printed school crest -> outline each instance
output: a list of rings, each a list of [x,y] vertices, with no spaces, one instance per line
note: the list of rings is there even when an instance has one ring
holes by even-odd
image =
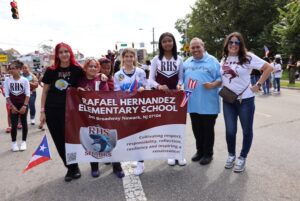
[[[121,81],[125,79],[123,78],[125,78],[123,74],[119,74],[118,80]]]
[[[62,91],[66,89],[67,89],[68,85],[69,85],[68,82],[63,79],[60,79],[55,82],[55,87],[60,90]]]
[[[91,126],[87,127],[81,127],[80,130],[80,141],[82,145],[85,149],[86,151],[86,155],[90,155],[97,159],[102,158],[108,156],[110,156],[110,152],[115,148],[117,141],[117,130],[113,129],[106,129],[99,126]]]

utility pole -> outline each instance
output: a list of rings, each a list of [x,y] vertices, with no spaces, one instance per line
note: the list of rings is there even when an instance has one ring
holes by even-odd
[[[155,55],[155,39],[154,30],[154,26],[152,30],[153,36],[153,42],[152,40],[153,46],[153,58]]]

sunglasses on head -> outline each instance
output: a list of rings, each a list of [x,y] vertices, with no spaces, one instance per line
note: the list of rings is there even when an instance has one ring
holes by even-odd
[[[230,45],[234,45],[239,46],[240,45],[240,41],[236,40],[237,41],[231,41],[231,40],[227,43]]]

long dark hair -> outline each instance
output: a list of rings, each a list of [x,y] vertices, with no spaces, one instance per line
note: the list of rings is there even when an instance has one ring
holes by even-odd
[[[56,69],[60,66],[61,63],[58,54],[59,56],[59,49],[62,47],[67,49],[70,55],[70,64],[71,66],[75,66],[80,67],[80,65],[75,59],[74,53],[73,52],[71,48],[68,44],[62,42],[58,44],[57,44],[55,48],[54,63],[52,67],[51,65],[51,69],[55,70]]]
[[[176,61],[177,59],[177,47],[175,39],[175,37],[173,36],[174,35],[168,32],[166,32],[162,34],[161,35],[159,39],[159,58],[161,61],[164,55],[164,50],[162,46],[162,41],[166,36],[167,38],[167,36],[172,38],[173,42],[172,55]]]
[[[244,64],[245,63],[249,63],[251,59],[251,57],[247,55],[247,48],[246,50],[244,39],[242,35],[238,32],[234,32],[230,34],[226,37],[226,38],[224,42],[223,51],[223,59],[224,57],[225,61],[228,56],[228,49],[229,41],[230,41],[232,37],[237,37],[240,42],[239,47],[239,51],[237,56],[239,57],[239,61],[240,65]]]

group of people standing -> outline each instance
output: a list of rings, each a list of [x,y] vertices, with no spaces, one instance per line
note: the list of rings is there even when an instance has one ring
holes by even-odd
[[[173,90],[188,90],[192,92],[188,103],[188,112],[191,118],[192,128],[196,142],[196,152],[191,160],[204,165],[208,164],[213,160],[214,128],[220,109],[219,88],[225,86],[239,96],[233,103],[223,102],[223,112],[225,121],[228,158],[225,164],[225,168],[234,168],[235,173],[244,171],[246,159],[252,143],[253,135],[253,122],[255,106],[254,101],[255,95],[269,75],[273,70],[272,66],[252,53],[247,52],[242,35],[236,32],[229,34],[225,39],[223,51],[223,58],[220,62],[206,51],[204,43],[200,38],[193,38],[190,43],[190,51],[192,56],[185,61],[177,54],[177,48],[174,36],[167,32],[161,35],[159,39],[159,54],[152,59],[150,69],[149,78],[143,69],[138,68],[135,49],[125,48],[121,55],[121,66],[118,72],[113,73],[113,62],[106,58],[99,59],[87,59],[82,68],[76,61],[70,46],[64,43],[59,43],[55,48],[55,58],[54,65],[46,70],[42,80],[44,84],[41,101],[40,116],[41,124],[46,123],[59,154],[67,170],[64,181],[68,182],[81,177],[80,170],[78,164],[67,165],[65,153],[65,116],[66,88],[75,86],[78,90],[99,91],[117,91],[132,92],[133,88],[133,82],[137,82],[134,86],[138,92],[149,89],[166,91]],[[29,99],[29,89],[28,80],[22,85],[27,87],[21,102],[13,102],[11,96],[7,95],[7,100],[15,107],[14,112],[25,114]],[[243,132],[243,144],[241,152],[237,157],[235,149],[238,117],[241,123]],[[263,73],[253,86],[250,82],[250,74],[253,69],[261,70]],[[120,163],[113,163],[113,171],[119,179],[125,176]],[[145,168],[144,161],[140,161],[135,164],[134,174],[139,175],[143,173]],[[172,158],[166,162],[172,166],[177,164],[181,166],[187,165],[186,159],[179,160]],[[100,175],[97,163],[91,163],[91,175],[96,178]],[[196,81],[194,88],[189,85],[190,80]],[[10,94],[11,86],[9,84],[6,91]]]
[[[280,55],[275,55],[275,56],[274,60],[268,57],[264,57],[263,59],[267,62],[273,67],[273,71],[262,85],[263,93],[263,95],[266,95],[271,94],[271,89],[273,85],[273,92],[276,93],[280,93],[280,80],[282,76],[283,71],[282,68],[282,60]],[[259,70],[254,69],[251,74],[251,83],[252,85],[255,84],[260,77],[261,75],[261,71]]]

